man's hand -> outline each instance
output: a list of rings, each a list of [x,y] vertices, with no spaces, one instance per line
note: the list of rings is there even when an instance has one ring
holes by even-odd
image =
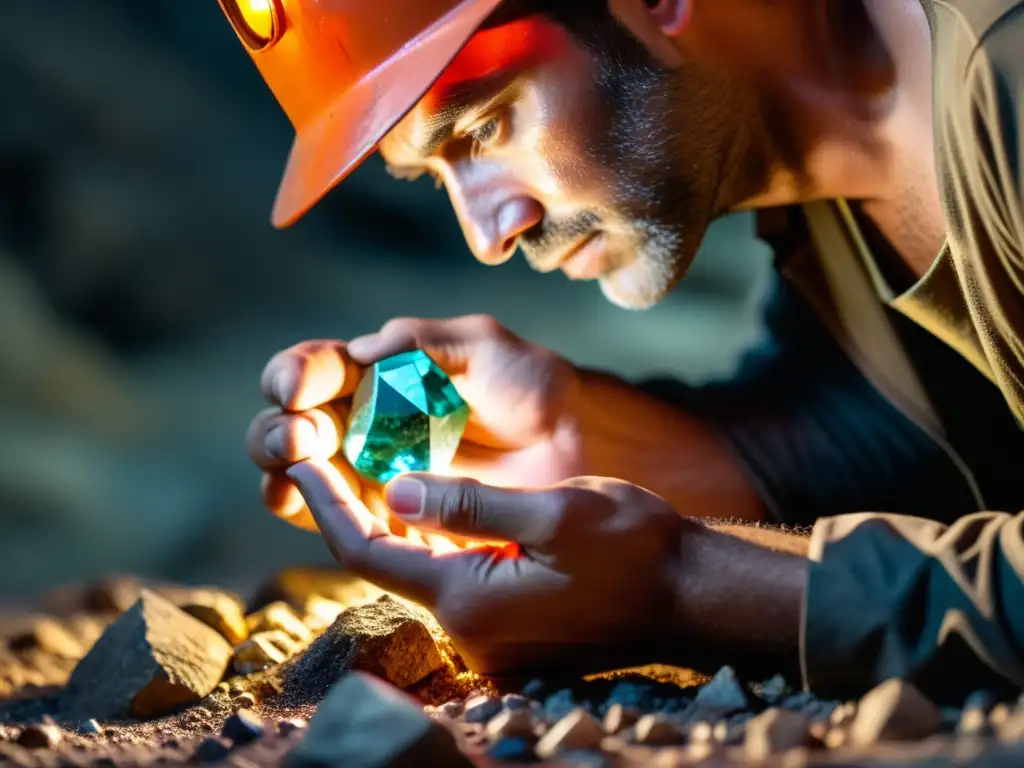
[[[582,475],[615,476],[653,490],[686,515],[759,519],[763,511],[759,501],[732,457],[707,427],[688,414],[652,399],[623,380],[576,368],[549,350],[524,341],[487,316],[469,316],[445,320],[403,318],[390,321],[377,333],[351,341],[308,341],[279,353],[269,362],[260,381],[264,395],[272,405],[253,420],[247,440],[250,456],[264,472],[262,485],[265,502],[275,515],[313,531],[317,529],[299,493],[284,472],[291,464],[308,459],[332,461],[356,495],[376,514],[388,516],[377,487],[359,479],[339,453],[350,400],[365,367],[393,354],[422,348],[448,373],[473,412],[451,473],[499,486],[546,485]],[[398,524],[395,531],[417,535]]]
[[[262,487],[266,504],[276,515],[313,531],[317,528],[284,470],[293,463],[308,459],[331,460],[353,490],[375,513],[380,513],[379,488],[359,479],[339,453],[351,397],[366,366],[401,352],[422,349],[448,374],[471,409],[471,417],[451,471],[500,485],[552,482],[581,473],[583,460],[577,418],[580,381],[575,367],[552,352],[522,340],[487,316],[468,316],[445,320],[393,319],[377,333],[350,341],[308,341],[279,353],[267,364],[260,382],[263,394],[273,405],[254,418],[247,439],[250,456],[264,472]]]
[[[303,495],[335,558],[346,568],[431,610],[449,633],[472,670],[490,673],[551,666],[599,669],[645,662],[686,662],[689,644],[780,654],[795,660],[804,560],[753,545],[680,516],[663,499],[639,487],[604,478],[579,478],[531,490],[496,488],[470,480],[411,473],[391,481],[384,491],[391,511],[412,526],[508,543],[440,554],[428,547],[393,535],[358,500],[334,468],[325,462],[302,462],[287,471]]]

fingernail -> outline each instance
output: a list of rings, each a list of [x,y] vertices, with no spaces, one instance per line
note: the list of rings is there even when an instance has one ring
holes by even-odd
[[[347,347],[348,352],[354,357],[363,357],[372,351],[372,343],[376,334],[371,334],[358,337],[348,342]]]
[[[391,510],[406,520],[417,520],[422,518],[425,512],[426,490],[425,484],[415,478],[399,478],[386,485],[386,500]]]
[[[294,399],[296,384],[295,372],[290,369],[282,369],[276,373],[272,381],[272,391],[278,402],[283,405],[286,405]]]

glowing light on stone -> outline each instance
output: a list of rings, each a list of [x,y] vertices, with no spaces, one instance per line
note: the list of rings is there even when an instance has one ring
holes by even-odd
[[[421,350],[396,355],[374,364],[366,373],[356,390],[343,444],[344,455],[357,472],[371,480],[384,483],[399,474],[412,471],[443,472],[449,467],[462,437],[470,411],[446,374]]]

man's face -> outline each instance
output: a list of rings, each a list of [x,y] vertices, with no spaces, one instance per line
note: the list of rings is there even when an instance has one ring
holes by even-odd
[[[532,268],[545,272],[560,269],[573,279],[597,279],[607,299],[625,308],[647,308],[663,298],[685,272],[711,219],[718,214],[717,181],[729,150],[732,121],[724,84],[704,71],[665,69],[623,30],[610,23],[583,43],[565,28],[538,16],[478,33],[429,92],[384,140],[379,148],[393,175],[411,179],[427,171],[446,187],[473,254],[484,264],[502,264],[520,247]]]

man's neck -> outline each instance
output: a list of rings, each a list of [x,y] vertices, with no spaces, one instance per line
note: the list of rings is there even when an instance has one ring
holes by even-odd
[[[820,45],[809,46],[804,71],[791,69],[770,81],[766,119],[768,133],[776,138],[776,170],[768,188],[735,206],[740,209],[840,198],[855,201],[881,238],[918,277],[930,267],[942,244],[945,228],[933,158],[931,36],[920,0],[830,0],[820,28]]]

